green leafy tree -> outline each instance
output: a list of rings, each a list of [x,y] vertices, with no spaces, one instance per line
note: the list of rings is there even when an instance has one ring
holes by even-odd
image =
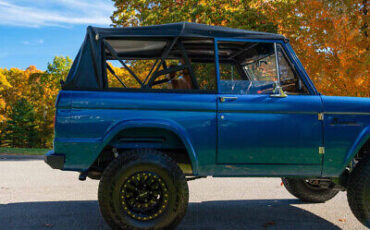
[[[68,56],[65,57],[61,56],[55,56],[52,63],[48,63],[47,70],[46,72],[51,75],[50,79],[58,82],[62,79],[65,79],[66,75],[67,76],[73,62]]]
[[[26,99],[22,98],[15,103],[12,107],[11,113],[9,115],[9,119],[6,123],[5,130],[5,140],[7,140],[9,146],[14,147],[39,147],[39,142],[37,128],[35,122],[36,114],[32,106]]]

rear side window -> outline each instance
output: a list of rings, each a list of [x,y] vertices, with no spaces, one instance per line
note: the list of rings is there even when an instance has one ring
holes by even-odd
[[[199,91],[216,92],[216,79],[214,57],[214,47],[213,40],[207,39],[189,39],[179,40],[166,39],[150,40],[135,40],[131,39],[109,40],[105,40],[105,67],[106,71],[105,78],[105,88],[119,88],[128,89],[132,88],[141,89],[166,90],[176,91],[177,90],[194,92]]]

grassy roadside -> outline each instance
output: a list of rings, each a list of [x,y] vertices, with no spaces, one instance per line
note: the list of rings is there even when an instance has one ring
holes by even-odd
[[[0,155],[44,155],[50,149],[34,148],[10,148],[0,147]]]

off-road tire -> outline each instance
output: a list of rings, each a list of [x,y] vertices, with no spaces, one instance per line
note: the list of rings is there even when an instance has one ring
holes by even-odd
[[[189,194],[187,182],[181,170],[173,159],[166,155],[158,151],[149,149],[139,149],[122,153],[119,157],[112,161],[107,167],[103,173],[99,185],[98,196],[100,211],[104,219],[112,229],[143,230],[149,230],[174,229],[181,221],[185,215],[188,204]],[[146,171],[154,173],[160,177],[168,189],[168,202],[166,207],[163,212],[153,219],[144,221],[140,221],[131,217],[123,209],[121,204],[120,195],[121,187],[130,176]]]
[[[327,201],[331,199],[339,192],[338,190],[334,190],[330,188],[313,188],[307,184],[306,180],[304,179],[290,178],[282,178],[282,181],[285,187],[288,191],[290,193],[294,196],[301,200],[301,201],[311,203],[322,203]]]
[[[347,188],[347,197],[349,205],[353,213],[358,220],[367,227],[370,228],[370,157],[369,155],[365,158],[361,159],[351,173],[349,177]]]

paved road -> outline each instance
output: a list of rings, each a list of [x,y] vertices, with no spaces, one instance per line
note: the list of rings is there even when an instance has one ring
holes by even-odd
[[[190,202],[187,215],[178,229],[189,230],[217,230],[272,229],[318,229],[322,230],[339,229],[366,229],[355,218],[350,211],[346,198],[346,194],[342,192],[332,200],[324,204],[306,204],[302,203],[289,194],[280,184],[280,179],[258,178],[208,178],[189,182],[190,194]],[[88,180],[84,182],[78,181],[78,174],[74,172],[64,172],[51,169],[40,160],[31,158],[24,159],[0,157],[0,229],[33,230],[55,229],[59,230],[92,229],[105,230],[109,229],[100,215],[97,200],[97,191],[98,181]]]

